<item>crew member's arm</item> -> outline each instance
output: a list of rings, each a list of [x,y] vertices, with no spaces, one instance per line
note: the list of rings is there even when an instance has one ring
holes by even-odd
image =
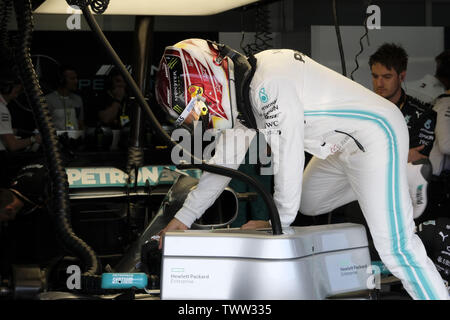
[[[101,122],[108,125],[113,125],[116,120],[119,113],[122,107],[122,102],[125,97],[126,92],[124,87],[117,87],[112,90],[108,95],[105,100],[107,105],[102,107],[102,109],[98,111],[98,116]]]
[[[21,139],[17,139],[15,135],[13,134],[2,134],[4,135],[0,135],[0,138],[8,151],[13,152],[21,150],[32,145],[36,142],[41,144],[41,140],[40,135],[32,136],[28,138]]]

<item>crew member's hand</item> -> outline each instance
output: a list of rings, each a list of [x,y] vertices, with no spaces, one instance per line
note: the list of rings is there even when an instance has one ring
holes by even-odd
[[[261,220],[250,220],[245,224],[241,226],[241,229],[257,229],[266,228],[270,228],[270,224],[269,221]]]
[[[182,230],[187,230],[188,228],[187,226],[182,223],[182,222],[175,218],[173,218],[165,228],[161,230],[158,234],[160,236],[159,243],[159,249],[162,249],[162,243],[164,234],[169,231]]]
[[[428,157],[420,153],[425,147],[425,145],[422,145],[417,147],[409,149],[408,158],[408,163],[423,159],[427,159]]]

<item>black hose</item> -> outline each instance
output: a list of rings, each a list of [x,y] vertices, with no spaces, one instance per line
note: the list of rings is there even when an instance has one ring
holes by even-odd
[[[336,0],[333,0],[333,14],[334,22],[337,38],[338,45],[339,49],[341,62],[342,70],[342,74],[345,76],[347,76],[345,60],[340,31],[339,25],[337,20],[336,4]]]
[[[241,180],[248,184],[252,185],[263,197],[263,201],[268,205],[269,213],[274,212],[278,212],[275,204],[273,199],[255,179],[237,170],[230,170],[229,168],[225,168],[221,166],[206,164],[181,164],[177,165],[177,169],[199,169],[213,173]],[[279,215],[271,215],[270,218],[273,227],[274,223],[281,226]],[[273,234],[276,235],[282,234],[281,229],[279,230],[273,230]]]
[[[100,263],[94,251],[81,239],[74,234],[70,221],[70,210],[68,192],[68,183],[66,175],[58,148],[58,142],[55,129],[51,119],[47,103],[44,97],[31,59],[30,48],[33,26],[32,9],[30,0],[16,0],[14,2],[18,31],[16,50],[16,60],[24,88],[28,94],[35,119],[42,138],[42,143],[45,155],[51,183],[52,191],[51,206],[56,225],[56,229],[64,245],[76,255],[82,261],[85,273],[83,275],[93,276],[101,271]]]
[[[157,132],[161,138],[169,143],[172,147],[179,146],[165,131],[161,126],[146,101],[142,93],[117,54],[103,33],[89,9],[87,5],[81,7],[84,16],[90,28],[97,37],[100,42],[105,48],[108,54],[118,69],[119,70],[135,96],[136,100],[148,115]],[[271,196],[255,180],[250,178],[247,181],[253,185],[257,190],[261,190],[261,193],[268,207],[274,235],[282,234],[281,224],[277,208],[276,207]],[[210,172],[217,173],[217,166],[213,166],[203,163],[201,165],[203,170]],[[236,170],[220,167],[222,172],[233,172],[238,179],[242,179],[242,173]],[[193,163],[202,163],[202,160],[196,159],[187,149],[182,151],[191,158]]]

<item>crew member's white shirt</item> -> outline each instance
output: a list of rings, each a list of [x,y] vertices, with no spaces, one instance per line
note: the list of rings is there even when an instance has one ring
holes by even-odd
[[[49,110],[51,114],[53,122],[55,126],[56,130],[79,130],[79,119],[83,120],[84,115],[83,108],[83,103],[81,98],[78,94],[71,93],[67,96],[60,95],[57,91],[54,91],[49,94],[45,96],[48,104]]]
[[[426,103],[434,104],[434,102],[437,97],[445,92],[445,88],[443,84],[435,77],[431,75],[427,74],[421,79],[415,81],[407,82],[405,85],[405,90],[407,94],[416,98]]]

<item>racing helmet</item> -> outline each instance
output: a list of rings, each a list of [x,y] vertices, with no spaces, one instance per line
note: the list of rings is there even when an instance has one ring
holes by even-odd
[[[208,129],[227,129],[233,127],[238,114],[236,104],[233,61],[228,56],[220,56],[218,45],[210,41],[199,39],[188,39],[177,43],[173,46],[166,47],[160,62],[155,87],[157,103],[162,107],[177,126],[182,125],[192,131],[195,125],[201,122]]]

